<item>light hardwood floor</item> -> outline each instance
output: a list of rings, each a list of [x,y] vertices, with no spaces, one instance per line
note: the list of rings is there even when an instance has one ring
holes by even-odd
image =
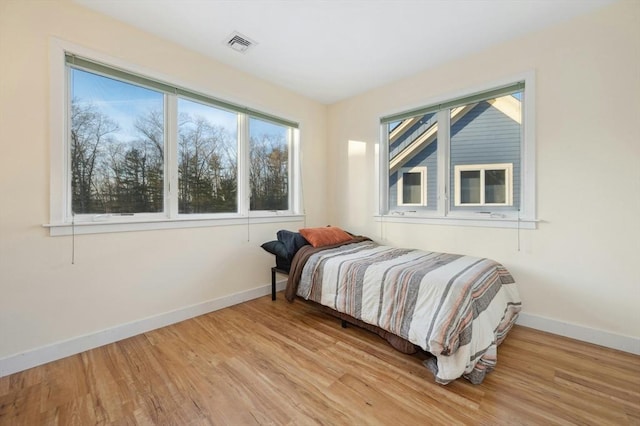
[[[276,303],[264,297],[9,376],[0,379],[0,425],[144,424],[179,425],[325,424],[332,425],[486,424],[491,425],[538,424],[576,424],[613,425],[640,424],[640,357],[516,326],[499,349],[497,368],[479,386],[460,379],[446,386],[435,384],[431,373],[421,364],[426,355],[405,355],[394,350],[378,336],[353,326],[343,330],[338,320],[299,300],[289,305],[279,293]]]

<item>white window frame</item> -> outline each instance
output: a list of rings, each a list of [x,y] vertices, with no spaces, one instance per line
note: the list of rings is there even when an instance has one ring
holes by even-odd
[[[177,147],[177,95],[165,95],[165,170],[164,211],[160,213],[140,213],[132,215],[93,214],[85,215],[74,215],[71,211],[71,195],[68,126],[70,87],[65,56],[69,53],[118,69],[159,81],[171,81],[176,87],[184,87],[195,93],[202,93],[205,98],[220,99],[188,82],[181,82],[174,78],[57,38],[50,38],[50,112],[51,146],[50,173],[50,212],[49,223],[42,225],[50,230],[50,236],[82,234],[231,225],[237,224],[303,221],[301,186],[299,182],[301,176],[300,153],[300,126],[291,129],[288,140],[289,148],[289,209],[282,211],[249,211],[249,189],[248,116],[253,116],[251,106],[243,107],[247,112],[238,112],[239,120],[238,138],[245,137],[244,143],[238,143],[238,186],[237,213],[178,214],[177,194],[172,194],[173,188],[178,188]],[[274,115],[257,112],[260,119]],[[289,122],[296,121],[284,118]]]
[[[407,167],[398,169],[397,192],[397,205],[404,207],[422,207],[427,206],[427,166],[417,166],[415,167]],[[404,193],[404,173],[420,173],[420,203],[405,203],[403,195]]]
[[[524,82],[524,91],[522,97],[522,114],[520,160],[520,178],[519,209],[514,211],[506,211],[499,209],[491,211],[490,207],[481,211],[451,210],[449,204],[450,197],[456,197],[453,188],[449,188],[450,177],[454,170],[450,163],[450,118],[447,108],[437,112],[438,127],[437,188],[437,206],[435,210],[397,211],[389,209],[389,155],[388,132],[385,124],[378,121],[380,128],[379,142],[376,146],[376,167],[379,190],[377,191],[375,220],[383,222],[417,223],[439,225],[449,225],[533,229],[537,229],[536,198],[536,175],[535,100],[535,72],[529,71],[478,86],[428,100],[419,104],[392,111],[382,111],[378,117],[388,117],[422,109],[430,105],[434,106],[508,87],[520,82]]]
[[[513,206],[513,163],[501,163],[499,164],[458,165],[454,165],[454,188],[455,194],[454,205],[461,207],[470,206],[468,207],[479,206]],[[505,170],[505,203],[487,203],[485,199],[485,174],[486,170]],[[461,171],[480,171],[480,203],[461,203]]]

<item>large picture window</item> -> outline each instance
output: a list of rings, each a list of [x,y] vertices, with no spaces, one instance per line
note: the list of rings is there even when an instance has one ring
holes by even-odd
[[[58,78],[64,76],[64,92],[52,93],[52,99],[63,98],[64,108],[53,109],[64,124],[60,129],[60,142],[54,127],[54,143],[52,149],[52,226],[139,223],[154,221],[182,223],[190,218],[198,220],[230,220],[258,214],[260,218],[297,215],[295,185],[297,165],[298,123],[224,101],[116,66],[64,51],[64,73],[51,73]]]
[[[521,225],[521,221],[535,223],[535,209],[534,142],[532,126],[526,126],[525,118],[533,116],[532,98],[529,92],[534,80],[528,75],[520,81],[435,103],[431,105],[382,118],[380,210],[382,215],[397,219],[411,213],[414,217],[455,223],[489,225],[501,222],[498,226]]]

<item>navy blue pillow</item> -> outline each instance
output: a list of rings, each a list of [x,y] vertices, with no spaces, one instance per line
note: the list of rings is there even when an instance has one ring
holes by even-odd
[[[279,241],[275,240],[264,243],[260,246],[268,252],[275,255],[276,267],[282,270],[289,271],[291,266],[290,260],[287,258],[288,254],[285,245]]]
[[[298,232],[296,232],[285,230],[281,230],[277,232],[277,239],[284,244],[287,254],[286,258],[290,261],[292,260],[295,254],[302,247],[309,244],[307,240]]]
[[[284,244],[280,241],[275,240],[271,241],[265,243],[260,246],[268,252],[277,256],[287,259],[288,255],[287,250]]]

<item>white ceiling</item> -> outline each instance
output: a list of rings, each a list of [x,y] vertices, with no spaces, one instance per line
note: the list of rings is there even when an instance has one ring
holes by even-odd
[[[237,0],[74,0],[75,2],[207,55],[221,62],[324,103],[329,104],[522,35],[563,21],[611,3],[615,0]],[[226,39],[235,30],[259,43],[243,54],[226,47]]]

